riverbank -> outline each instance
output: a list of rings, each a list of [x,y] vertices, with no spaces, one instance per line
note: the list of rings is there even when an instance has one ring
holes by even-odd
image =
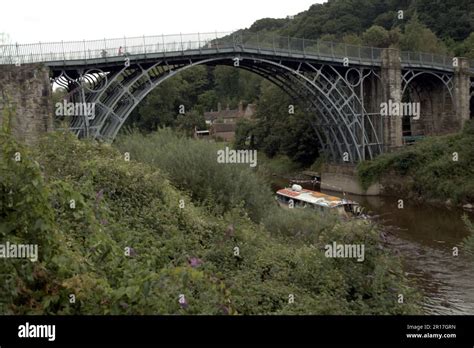
[[[474,282],[471,278],[474,250],[474,227],[468,220],[474,221],[474,213],[466,212],[456,207],[437,207],[430,204],[411,201],[406,202],[403,209],[398,209],[398,196],[361,196],[346,193],[346,198],[358,202],[372,221],[378,224],[386,247],[401,257],[404,270],[407,275],[424,293],[422,304],[424,313],[429,314],[454,315],[465,315],[474,313]],[[289,185],[287,178],[274,176],[272,187],[274,191]],[[339,192],[322,190],[326,193],[338,196]],[[304,188],[312,189],[312,184],[302,184]],[[458,256],[453,255],[453,248],[457,248]]]
[[[211,315],[250,314],[420,314],[419,293],[403,273],[399,258],[381,246],[379,232],[375,225],[362,221],[342,221],[304,211],[286,211],[279,209],[268,186],[259,179],[248,165],[222,164],[216,160],[216,145],[179,136],[163,130],[147,136],[136,133],[119,139],[114,148],[109,145],[77,140],[71,133],[50,133],[34,149],[17,143],[7,134],[0,134],[0,166],[2,170],[0,215],[2,219],[0,234],[2,240],[23,244],[38,244],[38,261],[6,259],[0,263],[0,313],[11,314],[207,314]],[[334,258],[325,256],[325,246],[334,244],[365,245],[364,263],[349,258]],[[71,293],[75,295],[75,304],[69,301]],[[404,295],[404,303],[399,303],[399,293]]]
[[[410,146],[405,147],[399,151],[382,155],[371,161],[366,161],[359,164],[357,170],[361,185],[365,188],[378,181],[383,187],[382,193],[386,195],[395,195],[399,197],[421,202],[469,207],[474,207],[474,120],[466,122],[463,132],[458,134],[426,138]]]

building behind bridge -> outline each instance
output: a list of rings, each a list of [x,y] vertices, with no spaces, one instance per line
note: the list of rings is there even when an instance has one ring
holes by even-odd
[[[237,109],[230,109],[228,104],[226,109],[222,109],[220,102],[217,106],[217,111],[212,110],[204,113],[205,120],[209,130],[209,135],[216,139],[221,139],[227,141],[233,141],[235,137],[235,133],[238,121],[242,119],[251,119],[255,113],[256,108],[255,104],[249,104],[244,107],[242,100],[239,104]],[[201,137],[200,134],[196,133],[196,137]]]

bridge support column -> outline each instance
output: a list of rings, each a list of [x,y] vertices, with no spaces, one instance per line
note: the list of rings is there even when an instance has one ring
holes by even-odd
[[[53,121],[52,90],[49,78],[49,69],[42,65],[38,64],[20,65],[0,65],[0,126],[3,124],[4,110],[8,109],[13,112],[10,122],[10,125],[13,136],[18,140],[30,144],[34,144],[41,134],[53,129]]]
[[[394,103],[400,103],[402,96],[402,80],[400,51],[396,49],[389,48],[382,50],[381,80],[382,78],[383,102],[388,103],[390,99]],[[393,116],[385,116],[383,120],[383,132],[384,152],[388,152],[402,146],[402,121],[401,117]]]
[[[457,57],[457,66],[454,67],[454,91],[453,95],[456,115],[457,120],[462,127],[466,121],[470,119],[470,72],[469,59],[461,57]]]

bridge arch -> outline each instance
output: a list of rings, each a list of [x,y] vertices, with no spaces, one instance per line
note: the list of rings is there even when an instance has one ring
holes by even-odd
[[[404,136],[410,138],[416,138],[420,136],[435,135],[440,135],[450,133],[460,126],[456,117],[455,86],[453,75],[448,73],[425,70],[411,69],[402,73],[402,93],[401,91],[402,102],[419,103],[419,112],[418,119],[411,117],[404,116],[402,124]]]
[[[184,60],[178,63],[169,64],[164,58],[147,65],[137,64],[122,67],[103,74],[88,75],[83,71],[77,71],[77,74],[62,72],[54,81],[70,90],[69,98],[73,101],[95,103],[96,115],[94,119],[78,116],[72,118],[70,128],[79,136],[89,136],[112,141],[135,107],[155,88],[176,74],[198,65],[233,65],[237,57],[239,62],[238,67],[258,74],[283,89],[286,93],[307,105],[307,110],[312,113],[311,123],[321,144],[328,153],[331,160],[339,162],[344,161],[354,162],[365,159],[366,153],[370,159],[381,152],[380,137],[371,121],[363,120],[364,111],[363,103],[354,89],[353,83],[341,72],[333,66],[324,64],[316,65],[308,63],[285,62],[261,58],[251,54],[240,53]],[[87,81],[87,89],[85,84],[80,81]]]

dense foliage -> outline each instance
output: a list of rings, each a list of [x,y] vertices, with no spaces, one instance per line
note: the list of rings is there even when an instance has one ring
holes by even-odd
[[[401,48],[416,51],[430,51],[446,45],[458,54],[463,55],[474,47],[463,47],[474,30],[474,23],[471,18],[474,11],[474,4],[468,0],[448,0],[444,1],[416,0],[399,1],[395,0],[332,0],[321,4],[314,4],[306,11],[301,12],[292,19],[288,18],[283,20],[264,19],[257,21],[250,27],[248,31],[257,32],[263,31],[311,39],[330,39],[340,41],[361,37],[365,44],[378,46],[378,39],[383,32],[380,28],[391,32],[395,39],[385,44],[397,43],[396,37],[400,34],[410,36],[417,29],[418,40],[411,46]],[[378,31],[380,35],[366,35],[372,31]],[[403,10],[403,18],[399,19],[399,10]],[[436,42],[438,37],[444,43]],[[424,42],[427,37],[430,42]],[[371,36],[375,41],[370,40]],[[434,37],[435,41],[430,39]]]
[[[260,222],[264,215],[267,203],[271,200],[271,194],[265,183],[254,174],[248,164],[238,164],[230,166],[223,165],[217,162],[217,150],[221,147],[216,144],[198,141],[178,135],[168,129],[160,129],[160,130],[145,136],[135,130],[129,135],[120,137],[115,144],[123,153],[128,152],[134,160],[154,165],[164,170],[172,182],[180,189],[189,193],[193,200],[207,207],[209,211],[219,214],[224,214],[241,205],[247,212],[253,221]]]
[[[464,203],[474,202],[474,170],[473,166],[474,160],[474,122],[471,120],[466,123],[462,133],[439,137],[430,137],[397,152],[384,154],[373,160],[360,163],[358,167],[358,174],[364,187],[368,187],[372,183],[395,174],[405,178],[402,189],[405,194],[414,194],[429,199],[439,199],[444,200],[451,199],[457,203],[466,202]]]
[[[173,173],[180,164],[168,158],[164,151],[149,152],[140,162],[136,161],[140,152],[159,148],[158,137],[144,138],[141,148],[136,137],[131,140],[123,139],[122,146],[133,145],[130,161],[121,153],[109,146],[78,140],[69,134],[51,133],[34,149],[24,147],[12,140],[8,134],[0,133],[0,166],[2,178],[0,189],[1,240],[19,243],[38,243],[40,252],[38,263],[20,259],[4,259],[0,264],[0,312],[20,314],[243,314],[405,314],[419,312],[416,302],[419,298],[406,281],[397,258],[381,246],[376,226],[362,221],[339,221],[331,217],[279,209],[263,191],[249,192],[258,181],[251,179],[251,173],[242,171],[241,176],[250,183],[242,191],[244,201],[258,195],[262,205],[269,210],[259,225],[249,218],[252,206],[229,207],[225,212],[212,212],[199,206],[201,191],[200,182],[207,183],[210,197],[214,196],[212,180],[205,176],[217,170],[216,178],[229,173],[225,165],[213,166],[207,158],[216,152],[210,143],[207,155],[201,144],[168,135],[175,157],[185,160],[189,195],[175,188],[166,177],[166,173]],[[364,243],[366,248],[365,261],[360,263],[352,259],[325,258],[323,246],[333,241],[344,243]],[[398,294],[404,294],[405,300],[403,304],[397,302]],[[295,303],[288,303],[289,294],[295,295]],[[16,152],[21,153],[21,161],[14,161]],[[223,189],[235,190],[231,183]],[[75,304],[71,302],[71,294],[76,296]]]
[[[239,148],[252,148],[260,150],[265,153],[268,157],[273,157],[278,154],[287,156],[292,160],[297,163],[308,166],[312,164],[318,156],[318,150],[320,146],[318,139],[309,118],[301,105],[296,103],[277,87],[266,81],[261,86],[261,93],[254,121],[243,121],[239,126],[236,133],[235,145]],[[250,137],[251,141],[247,141]]]

